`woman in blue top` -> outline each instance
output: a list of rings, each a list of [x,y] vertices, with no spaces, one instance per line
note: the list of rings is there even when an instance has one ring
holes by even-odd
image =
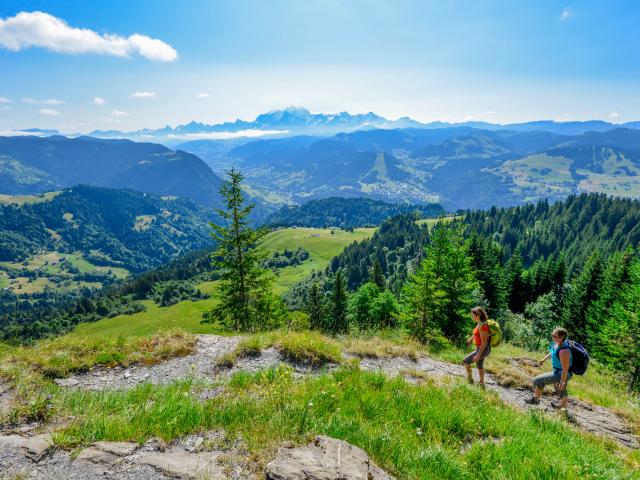
[[[568,334],[567,330],[561,327],[559,327],[553,330],[552,337],[553,340],[548,348],[549,352],[540,362],[540,366],[551,356],[553,371],[548,373],[539,375],[534,379],[533,384],[535,388],[534,396],[525,402],[535,405],[539,403],[545,385],[556,384],[561,400],[560,407],[566,409],[567,403],[567,382],[571,379],[572,375],[570,369],[572,361],[571,352],[566,341]]]

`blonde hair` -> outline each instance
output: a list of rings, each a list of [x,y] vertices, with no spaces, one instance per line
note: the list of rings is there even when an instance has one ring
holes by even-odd
[[[488,321],[488,315],[485,310],[481,307],[480,306],[476,306],[470,311],[474,314],[479,317],[480,317],[482,323]]]

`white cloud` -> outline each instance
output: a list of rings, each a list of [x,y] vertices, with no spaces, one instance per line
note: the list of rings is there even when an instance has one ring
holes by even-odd
[[[202,99],[209,98],[212,96],[208,93],[202,92],[204,93],[199,93],[197,96],[198,99]]]
[[[128,116],[128,113],[124,111],[117,110],[113,110],[110,115],[114,117],[123,117]]]
[[[109,55],[128,58],[134,55],[139,55],[153,61],[171,62],[177,59],[178,55],[175,49],[165,42],[142,35],[136,33],[127,37],[111,34],[100,34],[89,29],[71,27],[64,20],[40,11],[21,12],[14,16],[0,19],[0,47],[13,51],[18,51],[32,47],[38,47],[65,54],[82,54],[91,53]]]
[[[620,117],[620,114],[617,112],[611,112],[609,115],[609,116],[611,119],[615,119]]]
[[[6,97],[0,97],[0,104],[4,104],[13,103],[11,102],[13,101]]]
[[[569,7],[565,7],[562,12],[560,18],[563,21],[569,19],[572,15],[572,9]]]
[[[44,108],[45,109],[40,109],[39,112],[41,115],[50,116],[59,116],[60,114],[60,112],[54,109],[50,109]]]
[[[106,99],[105,99],[101,97],[94,97],[92,101],[93,104],[97,106],[103,106],[107,103]]]
[[[63,100],[53,98],[47,99],[36,99],[29,97],[21,99],[23,103],[31,104],[54,105],[61,105],[65,103]]]
[[[246,137],[251,138],[260,137],[268,135],[280,135],[289,133],[289,130],[265,130],[249,129],[233,132],[224,131],[222,132],[217,132],[195,133],[180,135],[172,135],[174,134],[167,135],[171,138],[191,140],[200,139],[206,139],[219,140],[241,138]]]
[[[132,98],[155,98],[156,96],[156,92],[146,91],[137,91],[132,94],[131,95]]]

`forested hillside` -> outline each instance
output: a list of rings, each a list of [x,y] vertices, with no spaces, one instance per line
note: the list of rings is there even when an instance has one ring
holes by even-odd
[[[146,270],[160,265],[181,254],[210,244],[207,222],[211,217],[211,213],[186,199],[174,197],[163,197],[126,190],[116,190],[85,186],[79,186],[64,191],[47,201],[21,205],[10,204],[0,205],[0,261],[19,262],[38,252],[52,250],[71,253],[79,250],[96,262],[123,267],[135,272]]]
[[[318,272],[292,289],[288,297],[290,305],[314,310],[318,294],[328,302],[326,316],[331,314],[336,289],[350,289],[355,318],[370,319],[376,317],[378,292],[372,284],[382,291],[389,289],[400,303],[394,307],[392,299],[385,299],[387,311],[414,331],[422,341],[441,341],[429,333],[440,332],[456,342],[464,331],[468,309],[475,304],[484,305],[494,317],[502,322],[507,338],[514,343],[534,349],[539,348],[553,325],[566,325],[573,338],[585,343],[598,360],[627,374],[631,386],[638,385],[640,370],[640,355],[637,348],[640,331],[637,313],[640,283],[637,277],[640,261],[637,252],[640,202],[597,195],[579,195],[553,205],[543,202],[529,206],[469,212],[462,218],[438,223],[430,230],[408,213],[385,221],[372,238],[349,246],[329,264],[325,272]],[[427,324],[417,322],[418,317],[428,320]],[[421,307],[425,316],[417,315]]]
[[[324,228],[329,227],[349,228],[380,225],[386,219],[403,213],[414,212],[419,212],[422,218],[437,217],[445,213],[439,204],[413,205],[398,203],[389,203],[368,198],[351,198],[331,197],[326,199],[309,201],[301,205],[283,207],[266,218],[265,224],[274,227],[285,227],[294,226]]]
[[[197,156],[182,151],[172,151],[161,145],[149,143],[137,143],[127,140],[106,140],[88,137],[68,138],[62,136],[44,137],[0,137],[0,192],[6,194],[33,194],[83,184],[114,188],[127,188],[164,195],[184,196],[208,207],[219,206],[219,199],[217,192],[222,180]]]

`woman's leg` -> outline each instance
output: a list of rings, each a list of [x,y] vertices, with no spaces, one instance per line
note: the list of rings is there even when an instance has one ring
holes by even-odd
[[[534,392],[534,397],[539,400],[540,399],[545,385],[553,384],[559,382],[560,376],[552,372],[539,375],[534,378],[533,385],[535,387]]]
[[[467,374],[467,376],[469,383],[473,383],[473,380],[471,364],[473,363],[473,359],[477,352],[478,351],[474,351],[466,356],[463,360],[462,362],[465,367]]]

